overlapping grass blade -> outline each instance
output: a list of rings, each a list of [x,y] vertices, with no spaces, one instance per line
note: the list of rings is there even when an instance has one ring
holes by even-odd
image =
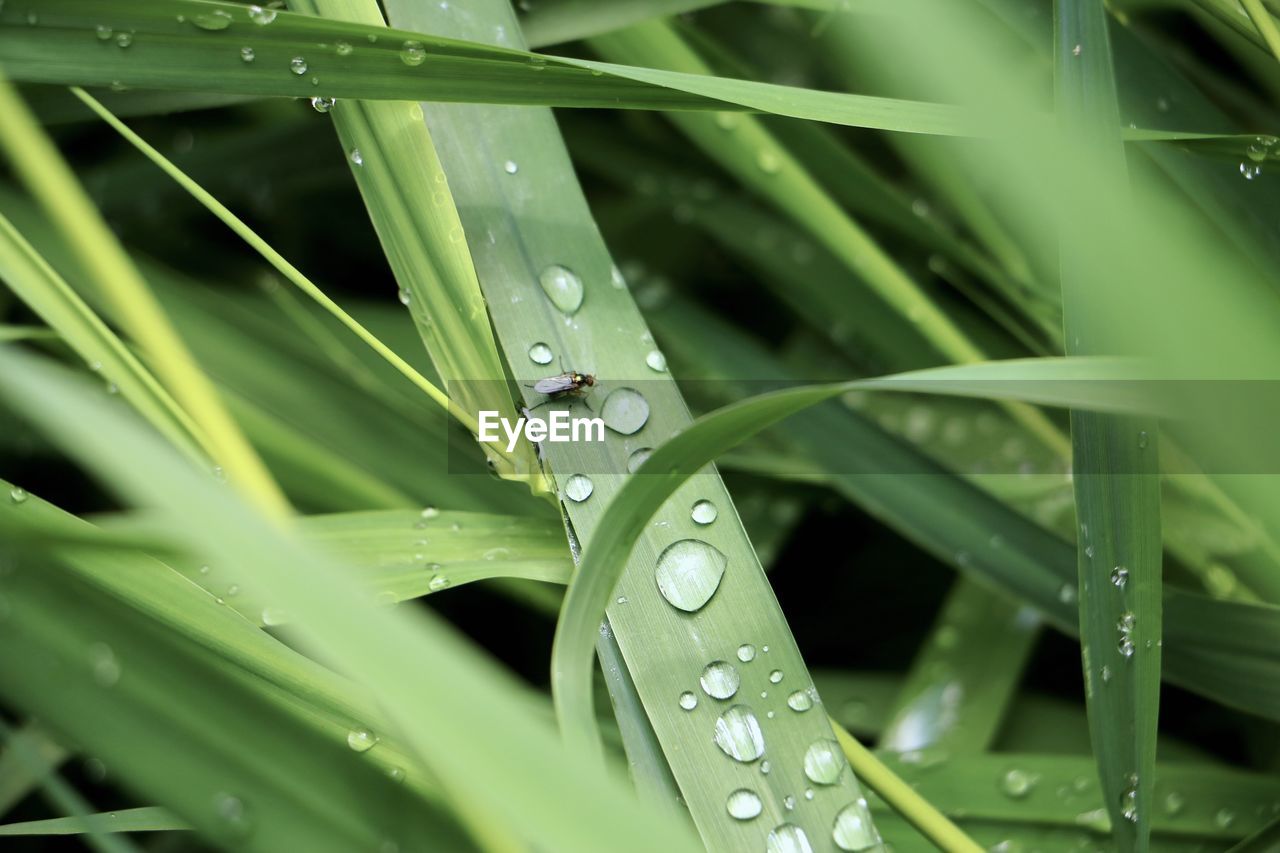
[[[532,701],[478,652],[427,615],[373,610],[367,598],[324,556],[287,541],[224,490],[189,468],[131,419],[104,407],[64,374],[25,356],[0,353],[0,395],[116,490],[155,511],[192,548],[246,572],[245,580],[296,614],[298,641],[359,677],[387,714],[389,729],[443,782],[452,797],[466,797],[468,825],[482,813],[491,831],[505,830],[559,850],[594,851],[605,845],[617,850],[690,849],[681,828],[655,821],[612,782],[566,754],[545,724],[528,712]],[[122,669],[146,638],[125,629],[117,652]],[[256,836],[260,849],[279,849],[266,832]],[[68,722],[91,722],[74,711],[83,701],[67,707]],[[43,572],[18,573],[24,583],[40,584]],[[146,725],[135,715],[117,714],[122,725]],[[174,810],[188,819],[207,816],[193,807]],[[67,686],[78,691],[96,690],[89,678]],[[35,695],[39,688],[24,676],[21,695]],[[422,811],[392,806],[403,820]],[[152,759],[154,771],[173,781],[158,759]],[[91,625],[80,622],[63,630],[88,631]],[[334,841],[331,835],[313,846],[324,850]],[[184,523],[194,513],[203,520],[199,526]],[[70,586],[56,587],[48,593],[71,594]],[[50,626],[28,609],[36,626]],[[152,801],[168,805],[161,790]],[[120,737],[121,750],[136,737]],[[319,773],[340,783],[341,774]],[[119,755],[122,766],[131,763],[127,753]],[[241,719],[259,719],[253,710]],[[275,736],[272,725],[261,730]]]
[[[163,809],[154,807],[139,807],[111,812],[97,813],[80,817],[68,817],[0,824],[0,836],[16,836],[77,835],[87,832],[110,833],[146,832],[190,829],[190,825]]]

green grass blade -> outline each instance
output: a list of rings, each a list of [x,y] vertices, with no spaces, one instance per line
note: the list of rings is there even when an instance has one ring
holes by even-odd
[[[202,429],[214,462],[227,472],[228,479],[249,494],[267,511],[280,518],[288,512],[287,504],[271,477],[218,398],[208,378],[201,372],[125,253],[89,201],[70,170],[8,82],[0,78],[0,110],[8,117],[0,131],[0,142],[19,175],[65,237],[80,263],[93,275],[95,287],[109,300],[119,321],[145,351],[168,390]]]
[[[165,810],[157,807],[139,807],[111,812],[88,814],[83,817],[59,818],[0,824],[0,836],[29,836],[76,835],[88,832],[99,833],[147,832],[191,829],[188,824]]]
[[[1146,851],[1149,845],[1160,689],[1162,548],[1156,422],[1148,418],[1120,418],[1073,410],[1071,425],[1079,549],[1080,629],[1091,732],[1105,804],[1120,851]],[[1058,110],[1071,157],[1086,149],[1099,170],[1090,177],[1103,183],[1081,187],[1101,204],[1116,204],[1114,196],[1127,182],[1106,12],[1101,0],[1058,0],[1056,7],[1055,57]],[[1116,352],[1116,344],[1090,315],[1088,290],[1116,284],[1118,269],[1100,269],[1090,244],[1070,217],[1064,215],[1060,263],[1067,353],[1094,355]],[[1102,202],[1104,190],[1114,195]]]
[[[610,32],[648,19],[681,14],[721,4],[727,0],[618,0],[605,4],[597,3],[592,0],[551,0],[533,5],[520,17],[520,27],[526,43],[533,48],[573,41]]]
[[[35,788],[44,776],[58,768],[67,757],[67,751],[51,737],[38,724],[31,722],[12,732],[4,739],[5,749],[0,754],[0,815],[5,814]]]

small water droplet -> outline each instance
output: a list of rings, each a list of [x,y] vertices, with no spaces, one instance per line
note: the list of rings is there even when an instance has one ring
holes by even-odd
[[[718,588],[725,571],[727,559],[723,553],[702,540],[685,539],[668,546],[658,558],[655,574],[657,585],[662,595],[671,605],[687,612],[694,612],[702,608],[711,598]]]
[[[445,575],[436,575],[429,580],[428,585],[429,590],[433,592],[442,590],[450,586],[451,582]]]
[[[113,29],[109,25],[103,24],[98,24],[95,29],[95,35],[99,41],[109,41],[113,35]]]
[[[350,56],[353,52],[353,48],[351,44],[345,41],[338,40],[335,45],[335,51],[338,56],[343,57]]]
[[[1250,144],[1246,150],[1246,155],[1248,159],[1255,163],[1261,163],[1267,159],[1271,147],[1274,142],[1274,138],[1264,137],[1257,137]]]
[[[1139,819],[1138,798],[1138,776],[1134,774],[1129,774],[1127,781],[1126,789],[1122,792],[1120,800],[1122,818],[1132,823],[1137,823]]]
[[[406,40],[402,45],[399,54],[401,60],[405,65],[413,67],[421,65],[426,60],[426,52],[425,48],[421,42],[413,40]]]
[[[755,658],[756,652],[755,646],[751,644],[742,644],[737,651],[737,656],[740,661],[744,662],[750,662]]]
[[[388,774],[391,780],[398,783],[403,781],[406,775],[404,769],[399,767],[393,767],[389,769]]]
[[[714,503],[708,500],[703,499],[696,502],[691,509],[691,517],[694,522],[703,526],[712,524],[718,518],[718,511]]]
[[[1262,168],[1260,164],[1254,164],[1242,162],[1239,165],[1240,174],[1247,180],[1251,181],[1261,174]]]
[[[804,795],[806,800],[813,800],[815,795],[814,789],[810,788],[805,788]]]
[[[398,291],[398,299],[401,304],[408,307],[411,304],[412,298],[410,291],[402,287]]]
[[[363,166],[364,162],[363,156],[358,148],[352,148],[349,154],[350,161],[356,166],[359,167]]]
[[[542,365],[548,364],[554,359],[554,355],[551,349],[546,343],[539,342],[530,346],[528,353],[530,360],[537,364]]]
[[[1072,49],[1073,56],[1080,56],[1082,52],[1082,44],[1076,44]]]
[[[796,803],[795,797],[791,795],[786,795],[783,799],[783,806],[787,811],[794,810]]]
[[[879,841],[865,808],[859,801],[843,807],[837,814],[833,824],[832,838],[838,849],[845,851],[863,851],[875,846]]]
[[[198,28],[209,31],[219,31],[227,29],[232,21],[230,13],[221,9],[216,9],[209,12],[195,14],[191,19],[193,24]]]
[[[1122,566],[1116,566],[1111,573],[1111,583],[1117,588],[1123,590],[1126,588],[1129,574],[1128,569]]]
[[[347,744],[351,749],[357,752],[365,752],[372,748],[377,742],[378,738],[367,729],[360,728],[349,730],[346,738]]]
[[[539,276],[539,282],[544,292],[553,304],[566,315],[572,315],[578,311],[584,299],[584,286],[578,275],[571,270],[558,264],[552,264],[543,269]]]
[[[1139,449],[1146,449],[1149,443],[1149,438],[1148,433],[1145,429],[1139,432],[1137,441]]]
[[[518,164],[512,160],[507,160],[504,165],[504,171],[508,174],[513,175],[518,172]]]
[[[667,362],[663,353],[656,349],[650,351],[646,356],[645,360],[648,367],[657,372],[663,372],[667,370]]]
[[[271,24],[276,19],[277,13],[276,9],[266,8],[256,5],[252,5],[248,7],[250,19],[257,25],[264,26]]]
[[[740,677],[735,667],[727,662],[722,660],[709,663],[700,677],[700,683],[705,693],[713,698],[724,700],[728,699],[735,695],[740,685]]]
[[[639,431],[647,422],[650,412],[648,401],[638,390],[624,387],[615,389],[607,397],[601,409],[601,416],[608,428],[623,435],[632,435]]]
[[[806,777],[816,784],[823,785],[833,785],[838,782],[847,763],[839,746],[834,740],[824,738],[816,741],[810,745],[804,757],[803,764]]]
[[[102,687],[112,687],[119,681],[121,673],[121,667],[111,648],[104,643],[94,643],[89,650],[90,665],[95,682]]]
[[[301,76],[306,74],[309,67],[307,62],[304,57],[296,56],[290,60],[290,70],[294,75]]]
[[[1026,798],[1035,786],[1037,779],[1032,775],[1021,769],[1014,768],[1009,770],[1001,777],[999,785],[1001,791],[1011,798],[1016,799]]]
[[[734,130],[740,124],[740,117],[737,113],[729,112],[718,112],[715,117],[715,123],[721,130],[728,131]]]
[[[679,695],[679,706],[686,711],[690,711],[697,707],[698,701],[697,696],[691,691],[685,691]]]
[[[624,595],[616,597],[616,603],[619,605],[623,605],[627,604],[629,599]]]
[[[219,793],[214,798],[213,805],[214,813],[222,832],[231,838],[240,839],[248,838],[252,834],[253,826],[249,809],[238,797],[228,793]]]
[[[574,474],[567,479],[564,489],[564,493],[566,497],[575,502],[581,502],[586,500],[591,496],[594,486],[590,478],[582,474]]]
[[[311,106],[317,112],[322,113],[326,113],[330,112],[336,103],[336,99],[331,97],[315,96],[310,99]]]
[[[1177,816],[1185,810],[1186,802],[1185,797],[1180,793],[1176,791],[1170,791],[1165,797],[1163,801],[1163,807],[1166,814],[1171,817]]]
[[[769,678],[770,682],[774,684],[780,683],[784,677],[782,670],[774,670],[770,673]]]
[[[746,763],[754,762],[764,753],[764,739],[757,719],[753,711],[746,705],[735,705],[720,715],[715,723],[714,740],[724,753],[735,760]]]
[[[629,473],[634,473],[639,470],[644,463],[653,454],[653,448],[640,448],[631,453],[627,461],[627,469]]]
[[[241,46],[239,53],[241,60],[245,63],[252,63],[256,57],[256,53],[253,47],[249,46]]]
[[[133,33],[129,32],[120,32],[115,34],[115,43],[118,48],[125,49],[129,48],[133,42]]]
[[[742,788],[731,792],[726,801],[726,809],[729,815],[735,819],[744,821],[754,819],[762,812],[763,806],[759,797],[753,790]]]
[[[426,506],[420,513],[420,518],[428,520],[436,518],[440,515],[440,511],[437,507],[431,506]]]
[[[1109,666],[1105,665],[1101,668],[1101,678],[1104,684],[1110,683],[1112,676],[1112,672]]]
[[[757,156],[757,164],[761,171],[767,174],[772,175],[778,173],[781,168],[781,160],[777,153],[771,150],[766,149],[759,152]]]
[[[261,611],[261,621],[264,626],[269,627],[273,627],[283,624],[286,620],[286,615],[284,611],[278,608],[266,607]]]
[[[1214,818],[1214,823],[1218,828],[1225,829],[1230,827],[1235,822],[1235,815],[1233,811],[1227,808],[1222,808],[1215,813]]]
[[[812,708],[813,704],[813,700],[810,694],[807,690],[799,690],[790,694],[787,699],[787,703],[788,707],[797,712],[805,712]]]
[[[1058,598],[1061,603],[1066,604],[1073,604],[1077,599],[1077,592],[1074,585],[1068,583],[1061,586],[1058,593]]]
[[[9,492],[9,496],[12,503],[19,504],[24,503],[29,497],[26,490],[17,486],[12,486]]]
[[[774,828],[766,838],[766,853],[813,853],[813,849],[804,831],[797,825],[784,823]]]

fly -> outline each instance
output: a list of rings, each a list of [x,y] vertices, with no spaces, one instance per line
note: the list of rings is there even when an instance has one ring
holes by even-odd
[[[552,399],[558,399],[570,396],[581,396],[585,394],[587,389],[594,385],[596,381],[594,375],[570,371],[555,376],[536,381],[532,387],[535,392],[547,395]]]

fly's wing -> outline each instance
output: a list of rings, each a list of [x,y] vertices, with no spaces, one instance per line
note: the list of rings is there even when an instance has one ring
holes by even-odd
[[[557,376],[539,380],[533,385],[533,390],[538,393],[551,395],[573,390],[576,386],[571,375],[567,373]]]

